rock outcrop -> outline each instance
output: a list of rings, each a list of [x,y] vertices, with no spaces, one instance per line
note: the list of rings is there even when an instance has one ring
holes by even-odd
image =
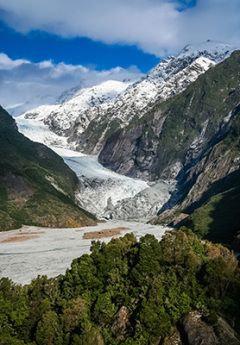
[[[218,319],[213,325],[207,323],[202,320],[202,314],[196,311],[195,311],[188,314],[183,320],[181,326],[185,336],[185,340],[184,344],[191,345],[227,345],[225,344],[234,345],[240,345],[240,340],[239,335],[235,332],[225,320],[220,317]]]

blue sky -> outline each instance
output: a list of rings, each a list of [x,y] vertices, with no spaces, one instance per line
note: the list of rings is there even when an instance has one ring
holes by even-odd
[[[60,92],[80,83],[82,79],[91,81],[90,85],[110,78],[120,80],[124,78],[137,79],[147,72],[159,62],[161,58],[177,54],[185,45],[203,42],[209,39],[229,43],[240,46],[240,0],[87,0],[43,0],[39,1],[29,0],[0,0],[0,102],[4,107],[27,101],[33,98],[42,98],[45,91],[54,93],[52,100]]]
[[[100,70],[113,68],[117,66],[124,68],[128,68],[134,64],[145,74],[160,61],[159,57],[153,54],[146,53],[135,45],[117,44],[105,44],[100,41],[95,41],[87,37],[81,37],[65,38],[58,35],[38,30],[32,30],[24,34],[15,30],[7,25],[3,20],[0,20],[0,32],[1,51],[8,55],[12,59],[20,59],[24,58],[33,62],[40,62],[46,60],[51,60],[56,63],[63,62],[70,64],[88,66]],[[182,12],[196,5],[196,0],[180,0],[178,6],[178,11]],[[1,10],[0,12],[0,19],[1,19]]]
[[[240,4],[239,0],[121,0],[61,0],[43,0],[39,1],[27,0],[0,0],[0,33],[1,51],[6,53],[11,59],[22,58],[35,62],[50,59],[57,63],[62,61],[69,64],[91,66],[99,70],[112,68],[118,66],[125,68],[135,64],[142,72],[146,72],[158,62],[160,57],[164,57],[168,54],[175,54],[187,44],[202,41],[209,39],[225,41],[231,43],[239,40],[239,26]]]
[[[35,30],[25,34],[20,33],[10,28],[2,21],[0,24],[0,32],[1,52],[6,54],[12,59],[25,59],[36,63],[47,60],[51,60],[55,63],[65,62],[66,64],[81,65],[99,70],[107,70],[119,66],[123,68],[128,68],[134,64],[145,74],[161,60],[153,54],[149,54],[144,52],[135,45],[105,44],[98,41],[94,41],[86,37],[64,38],[55,34],[52,34],[38,30]]]

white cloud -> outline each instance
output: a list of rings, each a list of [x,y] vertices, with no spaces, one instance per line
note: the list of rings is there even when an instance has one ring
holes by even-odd
[[[6,54],[2,53],[0,53],[0,70],[9,70],[15,67],[20,66],[20,65],[29,63],[29,61],[21,59],[15,60],[11,60]]]
[[[44,69],[45,68],[49,68],[53,67],[53,64],[51,60],[46,60],[48,61],[43,61],[38,64],[39,66],[39,68]]]
[[[25,0],[0,0],[0,6],[4,20],[11,26],[21,32],[26,33],[33,29],[39,29],[67,37],[84,36],[110,44],[114,43],[135,44],[145,51],[160,56],[166,53],[175,53],[185,45],[199,41],[204,41],[208,38],[219,41],[225,41],[236,44],[240,44],[240,23],[239,19],[240,9],[240,0],[198,0],[196,6],[181,12],[177,11],[180,5],[179,0],[104,0],[99,1],[93,0],[43,0],[39,1]]]
[[[0,104],[5,108],[9,109],[18,106],[18,110],[14,114],[19,114],[19,112],[24,111],[43,104],[53,104],[63,91],[78,85],[83,82],[85,86],[92,86],[109,79],[118,80],[130,79],[135,80],[143,76],[137,68],[133,66],[126,70],[119,67],[106,71],[98,71],[87,68],[81,65],[68,65],[63,63],[55,64],[50,61],[44,61],[36,64],[26,60],[11,60],[6,54],[0,53]]]

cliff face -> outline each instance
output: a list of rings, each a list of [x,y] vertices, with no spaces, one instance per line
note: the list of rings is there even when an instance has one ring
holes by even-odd
[[[99,157],[101,163],[118,172],[128,175],[153,180],[160,178],[169,179],[177,177],[178,183],[177,190],[169,201],[160,211],[160,215],[151,222],[156,223],[162,223],[174,225],[185,223],[201,236],[226,243],[239,247],[238,232],[240,219],[238,213],[240,182],[240,122],[239,118],[240,110],[240,52],[236,51],[231,57],[202,75],[181,94],[161,104],[157,105],[138,122],[133,122],[126,128],[110,138],[107,142]]]
[[[227,119],[212,139],[206,149],[202,151],[198,159],[193,164],[187,165],[183,168],[178,184],[178,191],[172,197],[168,204],[163,208],[158,217],[152,220],[152,223],[166,223],[174,225],[186,224],[202,237],[210,238],[209,239],[231,245],[234,249],[239,250],[240,246],[239,235],[239,228],[240,216],[239,214],[240,192],[240,107],[238,104],[229,114]],[[180,198],[178,203],[174,206],[176,198]],[[239,86],[234,93],[239,94]]]
[[[19,227],[23,224],[48,226],[57,227],[69,227],[87,225],[94,225],[96,220],[95,217],[81,209],[75,203],[75,199],[74,195],[78,182],[76,175],[68,167],[59,156],[45,146],[31,141],[18,132],[15,122],[7,112],[0,108],[0,231]]]
[[[159,178],[170,178],[175,177],[181,168],[192,165],[211,144],[211,141],[218,132],[226,129],[228,121],[232,118],[230,114],[239,103],[239,88],[240,78],[239,74],[240,58],[240,53],[236,52],[231,57],[202,75],[181,94],[172,98],[161,104],[156,104],[154,108],[143,116],[139,121],[132,121],[127,128],[119,131],[109,138],[99,156],[100,163],[120,173],[135,177],[141,177],[153,180]]]

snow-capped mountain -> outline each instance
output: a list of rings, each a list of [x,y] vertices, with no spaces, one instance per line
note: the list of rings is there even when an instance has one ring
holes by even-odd
[[[93,87],[80,89],[80,91],[76,92],[76,88],[71,89],[70,91],[66,92],[60,97],[59,102],[61,104],[51,105],[44,105],[30,111],[21,116],[21,118],[30,119],[35,119],[42,122],[46,125],[48,125],[51,130],[59,134],[66,134],[68,130],[74,126],[77,121],[81,121],[84,129],[89,123],[92,118],[83,117],[85,110],[96,107],[110,101],[125,90],[131,83],[131,81],[124,82],[118,81],[110,80]],[[74,97],[70,97],[74,92]],[[62,100],[68,100],[65,102]]]
[[[57,99],[56,102],[56,104],[63,104],[67,102],[73,98],[80,90],[87,87],[86,83],[83,80],[80,84],[69,89],[64,91]]]
[[[78,149],[88,153],[98,154],[101,150],[109,135],[113,131],[112,127],[116,129],[124,127],[134,118],[140,118],[156,104],[165,100],[168,98],[184,91],[186,87],[198,78],[198,76],[204,73],[211,67],[228,57],[235,48],[232,46],[225,44],[208,41],[203,44],[185,47],[177,57],[170,57],[166,60],[162,60],[155,68],[150,71],[146,77],[132,85],[121,95],[109,102],[101,106],[95,107],[90,110],[86,110],[83,118],[88,117],[93,117],[87,129],[83,131],[82,126],[81,119],[74,125],[69,136],[69,142],[75,142]]]
[[[196,45],[189,45],[185,46],[178,56],[178,58],[195,58],[203,55],[207,58],[214,61],[216,63],[218,63],[229,57],[232,51],[237,49],[238,48],[225,43],[208,40],[205,42],[203,42]]]
[[[109,130],[113,132],[118,128],[126,125],[135,117],[139,118],[156,104],[182,91],[202,74],[217,63],[228,57],[235,47],[211,42],[207,42],[203,45],[187,47],[176,57],[170,57],[166,60],[162,60],[147,76],[134,83],[109,81],[90,88],[73,88],[62,95],[59,100],[59,104],[52,106],[43,106],[29,112],[17,119],[20,131],[33,140],[42,142],[48,145],[60,148],[75,148],[78,144],[78,150],[86,150],[84,152],[99,153]],[[81,182],[81,197],[79,201],[83,207],[100,216],[126,219],[134,217],[145,217],[157,212],[167,200],[174,185],[158,181],[154,186],[142,181],[130,180],[113,175],[109,171],[102,177],[103,171],[97,164],[96,158],[77,156],[73,155],[64,158],[66,162],[77,174]],[[96,172],[94,176],[88,176],[92,171]]]
[[[200,57],[184,68],[177,67],[176,71],[170,70],[168,74],[167,70],[170,60],[161,62],[161,71],[157,72],[155,69],[145,78],[141,81],[131,86],[121,95],[111,101],[99,106],[88,109],[77,120],[69,133],[69,142],[75,142],[78,149],[88,153],[98,154],[101,149],[108,136],[112,131],[112,125],[117,129],[126,126],[134,118],[141,118],[156,102],[163,101],[172,96],[181,92],[201,74],[208,70],[215,62],[203,57]],[[88,126],[84,128],[85,118],[91,119]]]
[[[161,102],[172,96],[181,92],[201,74],[205,73],[210,67],[228,57],[235,48],[231,45],[210,41],[201,44],[192,46],[186,46],[177,57],[173,57],[163,60],[144,77],[135,83],[110,81],[101,84],[91,88],[82,89],[76,93],[73,92],[67,93],[61,97],[60,104],[51,106],[41,106],[24,114],[23,117],[29,119],[36,119],[43,122],[46,125],[55,133],[68,137],[68,141],[75,145],[76,150],[97,154],[101,149],[109,134],[113,131],[126,125],[135,117],[139,118],[157,102]]]
[[[50,104],[54,104],[56,100],[56,97],[53,95],[48,94],[44,95],[37,95],[33,97],[32,97],[26,102],[9,105],[6,109],[12,116],[16,117],[27,112],[28,111],[34,108],[36,108],[43,104],[49,105]]]

